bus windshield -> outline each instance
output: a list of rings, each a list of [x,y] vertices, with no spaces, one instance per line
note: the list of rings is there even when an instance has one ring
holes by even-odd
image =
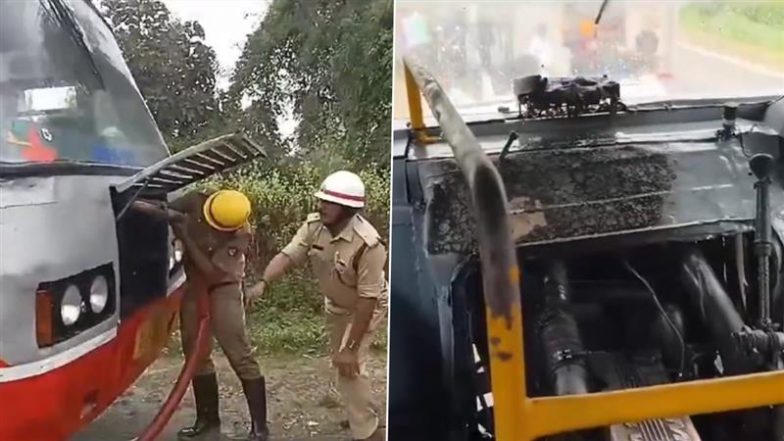
[[[74,162],[109,164],[136,167],[144,167],[166,157],[168,150],[133,80],[111,31],[88,0],[0,0],[0,96],[0,163],[24,164],[29,163]]]
[[[573,0],[514,2],[495,0],[459,2],[460,7],[447,7],[439,0],[396,0],[394,113],[397,120],[408,120],[408,107],[403,70],[402,56],[411,57],[434,75],[462,115],[492,113],[500,107],[515,109],[517,104],[512,85],[515,79],[537,74],[551,78],[574,77],[599,78],[605,75],[620,85],[621,100],[628,105],[696,99],[755,99],[759,97],[780,96],[784,90],[784,2],[758,1],[630,1]]]

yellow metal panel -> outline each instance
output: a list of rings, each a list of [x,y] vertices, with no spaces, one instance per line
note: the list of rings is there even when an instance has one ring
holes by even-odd
[[[716,379],[704,380],[582,395],[526,399],[525,411],[526,431],[516,432],[525,437],[513,436],[498,439],[499,441],[520,440],[530,441],[541,436],[580,429],[648,419],[680,416],[750,408],[784,403],[784,370]]]
[[[520,435],[524,433],[525,426],[528,422],[524,416],[527,412],[523,407],[526,394],[526,389],[523,371],[524,367],[522,320],[520,303],[512,304],[510,316],[494,315],[490,309],[486,308],[491,377],[491,389],[493,394],[495,435],[497,440],[521,440]],[[510,277],[520,278],[516,267],[509,272]]]
[[[409,113],[411,120],[412,130],[419,131],[425,127],[424,123],[422,106],[421,95],[420,91],[408,66],[404,66],[405,76]]]
[[[424,132],[425,128],[421,92],[408,66],[404,65],[405,79],[408,105],[411,122],[411,128],[415,133],[417,141],[423,144],[429,144],[441,141],[441,138],[429,136]]]

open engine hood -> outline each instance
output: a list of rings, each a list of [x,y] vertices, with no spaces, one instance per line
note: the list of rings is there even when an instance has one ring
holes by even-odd
[[[245,164],[257,159],[267,157],[265,150],[242,133],[234,133],[220,136],[202,143],[187,148],[152,165],[147,167],[124,181],[113,187],[119,197],[131,196],[131,200],[137,197],[161,196],[174,192],[194,183]]]

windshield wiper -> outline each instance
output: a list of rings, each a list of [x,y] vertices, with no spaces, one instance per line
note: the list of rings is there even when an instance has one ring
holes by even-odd
[[[604,11],[606,7],[609,2],[609,0],[603,0],[602,5],[601,5],[597,16],[595,20],[595,25],[598,25],[602,17]]]
[[[119,176],[130,176],[138,172],[140,168],[125,165],[74,160],[59,160],[52,162],[45,163],[37,162],[10,162],[0,160],[0,178],[4,179],[37,176],[72,175],[96,175]]]
[[[105,89],[104,81],[99,71],[91,53],[85,41],[83,32],[77,23],[68,7],[62,4],[60,0],[49,0],[48,2],[51,9],[50,13],[50,17],[55,19],[63,29],[67,31],[69,37],[76,46],[86,57],[91,72],[99,85],[100,89]]]

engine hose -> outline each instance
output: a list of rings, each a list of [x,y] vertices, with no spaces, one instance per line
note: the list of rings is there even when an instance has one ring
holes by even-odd
[[[208,329],[210,320],[209,309],[209,292],[205,289],[199,296],[197,306],[199,320],[197,334],[190,355],[186,360],[175,384],[166,400],[156,416],[136,441],[155,441],[169,421],[183,397],[194,374],[199,361],[204,355],[208,347],[209,337]]]
[[[568,312],[559,308],[548,308],[540,320],[539,331],[543,347],[547,357],[546,361],[549,369],[556,395],[587,394],[587,373],[582,357],[584,352],[575,320]]]
[[[734,341],[733,334],[742,330],[745,324],[725,289],[721,283],[702,252],[697,247],[689,246],[684,248],[679,268],[681,281],[691,302],[699,314],[699,318],[717,344],[722,363],[727,373],[731,375],[751,372],[753,367]]]
[[[566,265],[560,261],[556,261],[551,264],[545,280],[545,306],[538,322],[538,331],[556,394],[560,395],[583,394],[588,392],[587,381],[587,372],[582,358],[584,351],[576,321],[567,308],[571,296]]]

